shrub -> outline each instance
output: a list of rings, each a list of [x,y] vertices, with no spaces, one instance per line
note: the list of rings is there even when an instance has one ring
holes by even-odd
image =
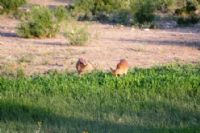
[[[77,27],[73,28],[70,32],[69,30],[65,35],[65,37],[69,40],[69,44],[72,45],[84,45],[89,39],[90,35],[87,31],[86,28],[78,28]]]
[[[155,3],[154,3],[150,0],[137,0],[133,1],[131,8],[132,6],[132,10],[134,13],[135,18],[135,22],[141,24],[148,23],[152,23],[154,19],[155,15],[154,16],[155,7]]]
[[[121,23],[125,22],[125,25],[128,21],[127,20],[130,16],[130,12],[128,12],[130,7],[130,0],[75,0],[75,7],[73,15],[78,16],[79,21],[80,20],[92,20],[107,21],[112,22]],[[123,19],[124,19],[126,20],[122,20]],[[122,18],[121,16],[122,14]]]
[[[31,11],[25,15],[25,17],[21,20],[21,24],[20,25],[17,29],[17,32],[19,36],[27,38],[37,37],[41,38],[42,37],[52,37],[56,35],[59,31],[59,25],[58,21],[51,11],[47,8],[46,7],[42,7],[36,6],[37,7],[33,7]]]
[[[195,0],[187,0],[186,3],[186,12],[188,13],[192,13],[197,10],[198,6],[198,2]]]
[[[75,0],[75,8],[74,13],[75,11],[75,16],[79,16],[79,20],[86,20],[84,19],[90,20],[94,20],[111,22],[128,25],[133,24],[133,19],[136,23],[137,24],[152,23],[152,20],[153,22],[155,16],[154,13],[157,8],[168,8],[168,6],[172,5],[174,0],[154,0],[156,1],[148,0]]]
[[[116,10],[118,10],[125,9],[129,7],[129,4],[130,0],[75,0],[75,9],[80,11],[81,10],[85,13],[91,12],[94,15],[98,15],[98,14],[103,12],[108,13],[110,13]]]
[[[12,11],[16,11],[19,7],[26,3],[26,0],[0,0],[0,7],[1,5],[3,9],[3,13],[4,12],[8,13]]]
[[[175,10],[175,13],[178,15],[186,13],[189,14],[193,14],[198,8],[198,1],[196,0],[184,0],[182,5],[183,6]]]
[[[158,10],[160,10],[162,12],[167,12],[169,10],[170,6],[172,6],[175,2],[177,0],[157,0],[156,6]]]
[[[113,23],[115,23],[127,25],[132,25],[133,23],[133,15],[129,10],[123,9],[119,11],[117,11],[111,15],[111,18],[110,18]]]
[[[187,25],[194,24],[198,23],[200,19],[199,16],[198,16],[194,14],[193,15],[187,16],[182,16],[177,19],[177,23],[180,25]]]
[[[59,22],[60,22],[68,18],[69,16],[68,12],[64,6],[60,6],[56,7],[56,8],[52,10],[52,12],[58,21]]]
[[[175,14],[178,16],[177,23],[180,25],[184,25],[195,24],[199,22],[199,17],[196,13],[195,15],[195,12],[198,8],[198,1],[196,0],[186,0],[185,3],[185,5],[181,8],[179,8],[175,10]]]

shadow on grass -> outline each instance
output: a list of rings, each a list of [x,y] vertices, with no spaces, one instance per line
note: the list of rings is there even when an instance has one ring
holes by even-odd
[[[192,128],[153,128],[146,126],[134,125],[130,123],[131,124],[125,124],[109,122],[101,120],[97,121],[98,120],[89,120],[81,118],[71,117],[69,117],[58,115],[54,113],[50,110],[38,107],[27,106],[22,104],[9,101],[1,101],[0,104],[0,123],[5,123],[9,124],[9,122],[19,123],[23,125],[25,129],[23,129],[23,132],[27,132],[25,130],[29,131],[28,126],[26,129],[26,124],[27,125],[37,125],[38,122],[41,122],[41,129],[39,130],[46,132],[70,132],[70,133],[74,132],[81,133],[85,131],[91,132],[100,133],[142,133],[146,132],[151,133],[178,133],[176,132],[183,133],[197,133],[200,129],[200,128],[196,127]],[[18,131],[20,130],[18,127]]]

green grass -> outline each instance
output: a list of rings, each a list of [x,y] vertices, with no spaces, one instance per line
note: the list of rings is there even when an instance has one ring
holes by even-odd
[[[75,73],[60,73],[54,72],[44,75],[36,75],[27,77],[20,74],[14,77],[6,76],[0,76],[0,132],[15,132],[34,133],[38,132],[45,133],[53,132],[74,133],[81,133],[85,132],[94,133],[148,133],[198,133],[200,130],[200,65],[170,65],[172,66],[157,67],[146,69],[134,69],[129,72],[127,76],[123,77],[113,77],[108,73],[96,72],[80,77]]]

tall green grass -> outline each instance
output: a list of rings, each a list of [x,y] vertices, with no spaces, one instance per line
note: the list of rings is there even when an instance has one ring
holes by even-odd
[[[85,132],[94,133],[98,132],[103,133],[136,133],[140,132],[155,133],[173,133],[177,132],[182,133],[198,133],[200,129],[200,65],[170,65],[172,66],[157,67],[146,69],[134,69],[129,72],[127,76],[121,77],[112,77],[110,73],[96,72],[79,77],[76,73],[64,73],[52,72],[45,75],[36,75],[27,77],[22,74],[13,77],[7,76],[0,76],[0,132],[34,132],[38,131],[43,132],[57,132],[70,133],[75,132],[80,133]]]

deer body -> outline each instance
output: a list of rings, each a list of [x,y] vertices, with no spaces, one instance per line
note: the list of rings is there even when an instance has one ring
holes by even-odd
[[[116,69],[112,69],[111,67],[112,74],[115,76],[119,76],[126,75],[128,71],[129,68],[128,63],[125,59],[121,59],[119,63],[117,65]]]
[[[76,64],[76,69],[78,73],[79,74],[81,74],[79,75],[84,74],[90,72],[94,69],[93,68],[92,64],[91,64],[84,59],[83,58],[79,58]]]

